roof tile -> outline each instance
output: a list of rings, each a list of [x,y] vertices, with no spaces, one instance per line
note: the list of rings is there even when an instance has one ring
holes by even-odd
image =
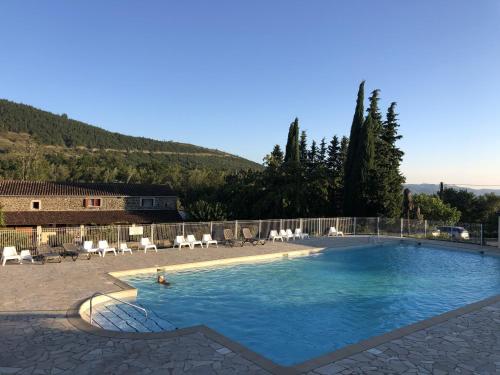
[[[48,225],[98,225],[121,224],[142,224],[155,223],[178,222],[183,220],[177,211],[157,210],[125,211],[106,211],[96,210],[94,211],[45,211],[23,212],[5,212],[4,215],[5,224],[9,226],[25,226]]]
[[[171,196],[176,194],[167,185],[142,184],[108,183],[93,183],[61,182],[30,181],[10,180],[4,180],[0,182],[0,196],[97,196]]]

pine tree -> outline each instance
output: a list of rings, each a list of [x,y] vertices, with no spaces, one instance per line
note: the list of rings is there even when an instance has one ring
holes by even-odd
[[[383,125],[381,139],[387,150],[386,164],[387,168],[383,170],[386,172],[385,180],[386,194],[384,198],[384,211],[380,213],[387,217],[397,217],[401,206],[401,193],[405,179],[400,170],[400,165],[402,161],[404,153],[398,148],[396,144],[402,137],[398,132],[399,125],[397,121],[396,103],[392,102],[387,111],[386,120]]]
[[[318,154],[318,162],[322,164],[324,164],[326,161],[327,148],[326,143],[326,139],[324,138],[323,137],[320,143]]]
[[[362,81],[359,86],[357,97],[355,112],[351,127],[344,173],[344,209],[345,213],[350,215],[357,211],[357,203],[360,199],[359,195],[360,191],[360,180],[359,155],[357,155],[364,121],[364,87],[365,81]]]
[[[329,178],[329,200],[331,209],[330,211],[332,215],[339,215],[342,206],[341,202],[343,179],[343,163],[340,152],[340,143],[338,137],[335,135],[332,139],[328,147],[328,155],[326,159],[326,166]]]
[[[373,170],[371,180],[371,187],[372,195],[370,201],[370,215],[390,217],[397,217],[401,209],[402,199],[401,191],[402,193],[404,179],[399,169],[403,154],[401,150],[397,147],[396,142],[402,137],[397,134],[398,123],[395,111],[396,103],[392,103],[387,112],[386,119],[382,125],[379,132],[379,136],[376,140],[376,150],[375,167]]]
[[[272,152],[269,154],[264,158],[264,162],[265,166],[270,168],[274,170],[278,169],[283,163],[283,157],[284,159],[283,153],[279,145],[275,145]]]
[[[358,150],[357,154],[359,159],[359,176],[358,197],[358,201],[355,207],[354,215],[359,216],[365,216],[369,215],[369,211],[372,195],[372,190],[371,181],[373,170],[375,166],[375,138],[374,134],[375,122],[370,113],[369,112],[362,129],[361,138],[358,145]]]
[[[380,99],[380,89],[376,89],[371,92],[369,99],[369,106],[366,113],[371,114],[373,121],[373,128],[375,137],[379,137],[381,133],[382,129],[382,115],[379,109],[378,103]]]
[[[311,144],[311,146],[310,150],[308,154],[308,158],[309,164],[311,167],[315,165],[317,163],[318,159],[318,148],[315,140],[313,140]]]
[[[336,169],[336,165],[339,163],[340,159],[340,143],[337,135],[334,135],[328,147],[327,152],[326,165],[330,172],[332,172]]]
[[[373,165],[370,171],[370,175],[365,182],[369,185],[365,192],[365,198],[367,205],[365,211],[366,215],[371,216],[375,216],[380,215],[384,210],[383,206],[385,204],[380,190],[384,190],[385,178],[387,168],[384,164],[387,154],[384,148],[384,143],[381,138],[382,130],[382,117],[378,103],[380,99],[380,90],[376,89],[371,92],[369,99],[369,105],[367,109],[367,114],[371,119],[371,123],[373,135],[374,155]]]

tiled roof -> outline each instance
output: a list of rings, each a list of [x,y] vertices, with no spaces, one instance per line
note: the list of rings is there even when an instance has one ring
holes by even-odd
[[[11,180],[4,180],[0,182],[0,196],[98,196],[170,196],[175,194],[168,186],[164,185],[140,184],[111,183],[84,183],[62,182],[27,181]]]
[[[4,216],[5,224],[9,226],[23,226],[50,225],[54,224],[59,225],[96,225],[119,224],[141,224],[154,223],[177,222],[183,221],[181,217],[177,211],[157,210],[129,211],[103,211],[97,210],[95,211],[54,211],[4,212]]]

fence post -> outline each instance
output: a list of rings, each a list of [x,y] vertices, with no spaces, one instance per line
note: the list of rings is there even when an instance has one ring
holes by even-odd
[[[151,224],[151,240],[152,242],[156,241],[154,239],[154,231],[155,233],[154,228],[154,224],[155,223]]]
[[[339,228],[339,218],[337,218],[339,217],[335,218],[335,227],[337,231],[341,231],[343,232],[343,228],[342,230]]]
[[[238,231],[238,220],[235,220],[234,236],[235,239],[238,239],[239,238]]]
[[[303,230],[303,220],[301,217],[299,220],[299,227],[302,232]]]
[[[259,219],[258,235],[258,238],[261,239],[261,232],[262,220]]]
[[[121,247],[120,246],[120,225],[117,225],[117,248]]]
[[[280,219],[280,232],[283,228],[283,219]]]
[[[318,235],[321,236],[323,235],[321,224],[321,218],[318,218]]]
[[[39,246],[41,242],[42,232],[42,228],[41,226],[37,226],[36,229],[36,246]]]
[[[380,221],[380,217],[377,217],[377,237],[380,237],[380,228],[379,230],[380,224],[379,226]]]
[[[354,219],[353,222],[353,234],[355,237],[356,233],[356,229],[357,221],[356,217],[352,218]]]
[[[403,232],[404,220],[405,219],[401,218],[400,229],[400,237],[403,238]]]
[[[210,224],[210,235],[213,236],[213,221],[211,221]]]
[[[182,235],[184,238],[185,234],[185,224],[183,221],[182,226]]]
[[[427,238],[427,220],[424,220],[424,238]]]

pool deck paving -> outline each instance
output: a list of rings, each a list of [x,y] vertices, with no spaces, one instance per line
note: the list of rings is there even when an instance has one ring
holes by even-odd
[[[365,237],[348,237],[344,238],[322,238],[286,243],[268,243],[264,246],[226,247],[202,249],[162,249],[157,253],[137,253],[73,261],[67,259],[59,264],[10,264],[0,268],[0,374],[220,374],[360,374],[453,374],[500,374],[500,299],[496,298],[387,334],[312,360],[291,368],[280,367],[206,327],[200,326],[162,334],[123,334],[85,327],[90,325],[74,317],[75,307],[96,292],[108,293],[122,291],[125,285],[107,274],[112,272],[284,252],[317,248],[353,246],[370,243],[372,239]]]

